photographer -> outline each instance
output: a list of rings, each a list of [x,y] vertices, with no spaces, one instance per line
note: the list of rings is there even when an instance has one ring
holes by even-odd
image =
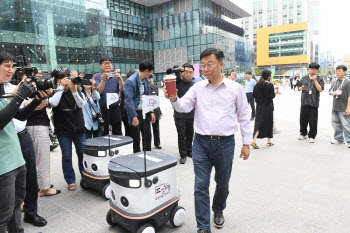
[[[93,138],[102,136],[101,135],[101,130],[103,130],[103,122],[100,107],[98,102],[100,98],[100,95],[95,87],[95,85],[96,81],[93,79],[88,80],[90,81],[92,85],[83,85],[83,89],[82,93],[87,103],[84,105],[83,110],[86,131],[85,134],[85,139]]]
[[[113,68],[112,59],[108,56],[100,58],[100,67],[102,72],[94,75],[93,77],[96,81],[97,90],[101,96],[99,102],[103,119],[107,123],[109,117],[109,123],[112,127],[112,135],[122,135],[121,126],[121,114],[120,101],[118,101],[109,106],[109,112],[107,109],[107,100],[106,93],[115,93],[120,94],[120,91],[122,91],[124,86],[124,82],[119,73],[115,72],[115,74],[112,69]],[[105,123],[103,135],[109,135],[109,125]]]
[[[82,109],[86,101],[82,98],[73,82],[68,79],[69,74],[69,70],[64,67],[53,69],[52,75],[54,78],[54,86],[59,85],[58,90],[52,98],[49,98],[49,103],[53,108],[53,121],[56,133],[62,152],[62,167],[65,179],[68,185],[68,190],[73,191],[76,189],[75,180],[75,175],[72,163],[72,141],[74,144],[76,149],[76,153],[78,157],[78,163],[80,172],[81,174],[83,166],[82,163],[83,158],[82,143],[85,138],[85,131],[84,118]]]
[[[19,120],[25,120],[41,102],[41,100],[37,95],[34,100],[24,108],[20,109],[20,106],[25,99],[33,95],[37,91],[34,85],[26,80],[16,88],[16,93],[11,101],[4,98],[0,98],[0,188],[0,233],[5,233],[7,228],[8,232],[24,232],[21,221],[21,210],[20,206],[23,201],[25,196],[26,176],[26,172],[25,161],[22,154],[21,148],[14,124],[12,121],[13,117]],[[0,97],[5,94],[5,89],[14,73],[13,65],[14,59],[11,55],[5,52],[0,52]]]
[[[26,195],[24,199],[24,203],[23,207],[24,213],[24,222],[30,223],[35,226],[41,227],[46,225],[47,221],[42,217],[37,214],[38,210],[38,184],[36,162],[36,158],[32,140],[31,135],[27,132],[26,127],[27,121],[22,121],[14,119],[13,120],[20,143],[23,156],[26,162],[25,166],[27,170],[26,177]],[[15,81],[20,83],[24,81],[27,77],[21,69],[17,69],[14,75]],[[7,84],[5,90],[8,93],[18,88],[11,84]],[[32,100],[28,101],[24,100],[19,108],[22,108],[30,103]],[[43,91],[38,91],[42,98],[45,98],[48,94]],[[42,100],[42,102],[39,106],[46,102]]]

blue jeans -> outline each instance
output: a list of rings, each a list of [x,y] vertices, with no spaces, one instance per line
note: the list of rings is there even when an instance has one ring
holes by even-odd
[[[234,135],[220,140],[212,140],[208,137],[197,134],[195,134],[193,145],[193,153],[192,157],[194,166],[195,180],[195,211],[197,224],[197,228],[208,230],[210,229],[210,199],[209,194],[210,176],[213,165],[215,169],[216,190],[214,195],[212,209],[214,212],[221,213],[226,207],[226,202],[229,192],[229,182],[231,174],[234,155],[235,142]]]
[[[85,139],[87,139],[99,137],[101,136],[101,131],[99,130],[88,130],[86,129],[85,135]]]
[[[64,175],[65,181],[66,179],[67,184],[71,184],[75,183],[75,174],[72,163],[72,141],[74,144],[76,149],[76,153],[78,157],[78,163],[80,174],[82,174],[83,166],[82,162],[83,160],[83,155],[82,144],[85,138],[85,133],[80,133],[82,134],[72,135],[57,135],[57,138],[59,142],[61,148],[62,154],[62,168]]]
[[[345,136],[345,141],[348,143],[350,143],[350,116],[346,116],[345,113],[346,112],[340,112],[332,111],[332,116],[331,118],[332,124],[334,131],[334,139],[335,139],[340,142],[344,142],[344,134]]]

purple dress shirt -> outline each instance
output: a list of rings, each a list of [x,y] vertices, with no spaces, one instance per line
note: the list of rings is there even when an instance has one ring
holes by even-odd
[[[249,108],[245,92],[242,86],[236,82],[226,78],[224,78],[217,88],[210,84],[208,80],[204,80],[200,82],[195,83],[182,98],[178,98],[176,102],[172,102],[172,105],[175,110],[179,112],[189,112],[195,107],[194,128],[195,132],[202,135],[210,135],[227,136],[235,134],[238,129],[238,123],[240,123],[240,129],[241,131],[243,144],[250,144],[251,140],[250,121]]]

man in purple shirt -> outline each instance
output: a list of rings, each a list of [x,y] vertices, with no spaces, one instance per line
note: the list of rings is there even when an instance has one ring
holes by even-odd
[[[165,97],[171,101],[174,109],[179,112],[189,112],[195,108],[194,126],[195,134],[193,145],[193,150],[192,154],[195,176],[195,211],[197,223],[198,233],[210,233],[210,200],[209,193],[210,175],[213,165],[216,171],[215,180],[217,184],[212,207],[214,214],[214,226],[218,228],[222,228],[225,222],[223,212],[226,207],[226,202],[229,192],[229,183],[234,155],[235,141],[234,135],[237,131],[239,122],[242,136],[243,145],[240,156],[245,160],[249,158],[250,152],[249,144],[251,138],[249,108],[243,87],[239,84],[229,79],[223,78],[222,74],[224,54],[222,50],[214,48],[209,48],[200,54],[201,65],[201,69],[206,79],[193,85],[182,98],[174,97],[169,98],[165,88]]]

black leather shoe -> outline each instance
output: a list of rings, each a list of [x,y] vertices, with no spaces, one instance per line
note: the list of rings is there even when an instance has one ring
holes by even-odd
[[[29,223],[37,227],[42,227],[46,225],[47,223],[47,221],[42,217],[38,215],[33,216],[29,216],[25,214],[24,217],[23,221],[27,223]]]
[[[222,228],[224,226],[225,220],[223,214],[224,213],[215,213],[214,211],[214,226],[218,228]]]
[[[182,157],[180,160],[180,164],[185,164],[186,162],[186,157]]]
[[[154,148],[161,149],[163,148],[159,145],[158,146],[154,146],[156,147]]]
[[[211,233],[211,230],[207,230],[199,229],[198,228],[197,233]]]

